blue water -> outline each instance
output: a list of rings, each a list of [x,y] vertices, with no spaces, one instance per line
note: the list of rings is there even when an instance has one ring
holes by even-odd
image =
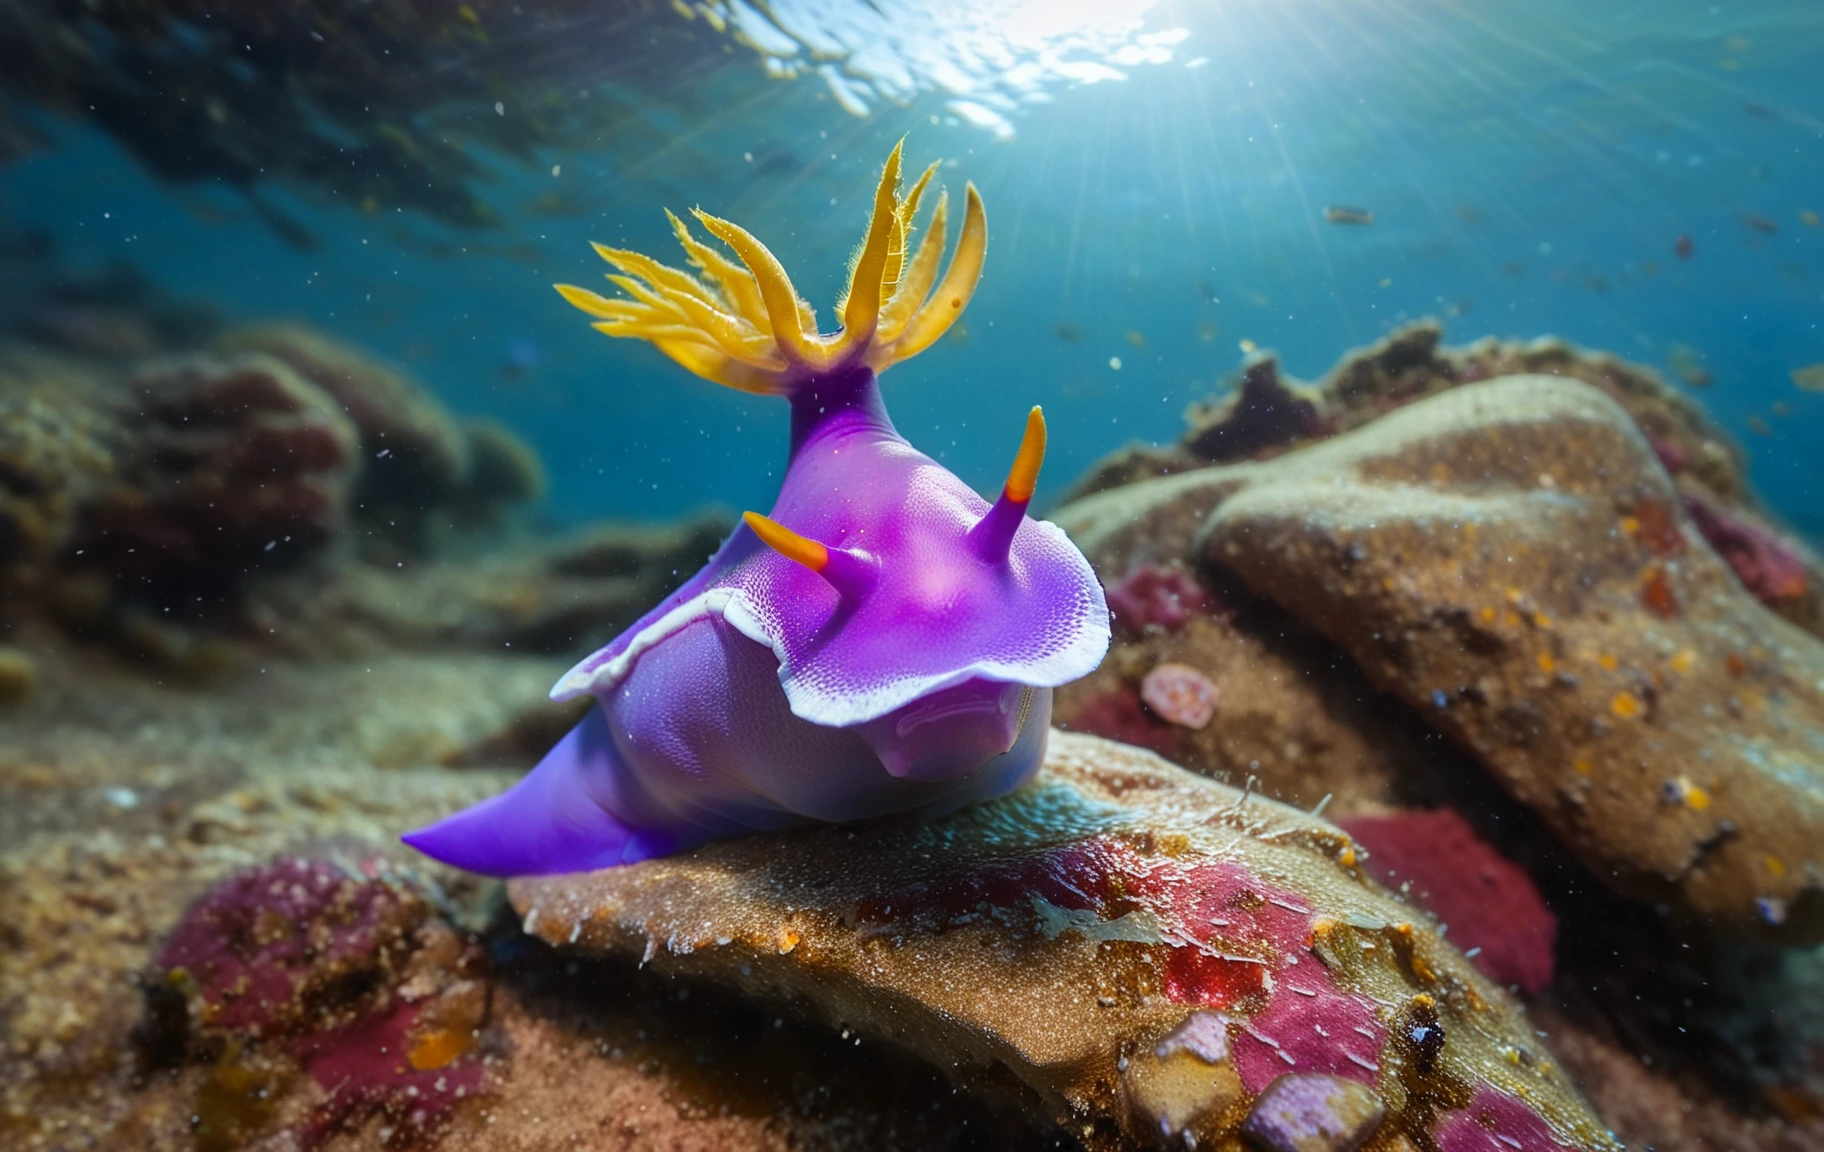
[[[913,165],[943,155],[952,192],[975,180],[992,226],[986,277],[966,316],[967,339],[947,340],[885,377],[886,396],[902,432],[986,492],[1000,483],[1029,404],[1045,404],[1053,433],[1041,501],[1124,441],[1174,438],[1184,409],[1236,368],[1244,339],[1280,351],[1293,374],[1315,378],[1346,350],[1423,315],[1446,317],[1448,340],[1552,334],[1661,366],[1674,342],[1697,350],[1715,381],[1700,399],[1750,450],[1758,488],[1794,524],[1824,536],[1824,395],[1797,390],[1788,372],[1824,359],[1824,232],[1800,218],[1824,209],[1824,6],[1812,0],[1717,4],[1686,0],[1209,3],[1154,7],[1147,25],[1188,28],[1170,63],[1130,69],[1126,80],[1057,88],[1016,115],[1010,141],[960,121],[935,91],[855,118],[818,79],[771,80],[746,50],[731,52],[708,100],[655,89],[624,126],[586,148],[521,165],[498,161],[483,193],[506,227],[467,233],[402,213],[266,191],[323,241],[314,253],[286,247],[227,189],[160,186],[104,135],[76,120],[44,121],[57,146],[0,171],[0,205],[11,223],[44,228],[77,264],[128,254],[171,291],[215,302],[233,316],[304,318],[406,365],[456,410],[497,416],[536,444],[551,471],[550,519],[666,516],[703,503],[767,507],[785,455],[784,406],[691,379],[644,345],[601,338],[549,289],[555,280],[601,285],[590,239],[675,257],[661,208],[700,206],[743,223],[774,248],[826,323],[885,152],[904,133]],[[1330,203],[1372,210],[1371,228],[1325,223]],[[1770,235],[1744,224],[1746,212],[1778,226]],[[1691,260],[1673,254],[1680,234],[1695,243]]]

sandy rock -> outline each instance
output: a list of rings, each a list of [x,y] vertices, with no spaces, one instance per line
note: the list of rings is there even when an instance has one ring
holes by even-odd
[[[314,584],[277,580],[261,587],[247,610],[258,632],[289,651],[308,654],[394,648],[455,648],[578,656],[609,641],[666,596],[711,556],[733,525],[723,513],[705,513],[684,521],[657,525],[603,524],[549,542],[535,542],[459,562],[409,564],[403,567],[349,564]]]
[[[1149,623],[1137,631],[1117,625],[1116,641],[1098,671],[1058,691],[1053,708],[1056,726],[1147,747],[1186,767],[1239,785],[1251,778],[1265,795],[1309,809],[1329,796],[1331,816],[1445,802],[1451,782],[1472,768],[1459,753],[1435,739],[1411,712],[1374,691],[1335,646],[1267,601],[1164,616],[1173,624]],[[1195,667],[1213,683],[1219,704],[1205,727],[1193,729],[1169,722],[1141,699],[1146,676],[1166,663]],[[1089,557],[1104,575],[1120,571],[1120,544],[1088,548]],[[1077,505],[1056,514],[1073,532]],[[1187,550],[1194,524],[1181,541]],[[1173,597],[1174,607],[1190,597]]]
[[[534,448],[509,428],[493,420],[470,419],[462,421],[462,430],[468,444],[470,464],[454,503],[456,513],[465,522],[485,524],[512,506],[535,503],[545,497],[547,478],[542,461]]]
[[[1237,389],[1213,402],[1192,408],[1186,417],[1194,432],[1186,437],[1185,447],[1199,458],[1218,463],[1269,456],[1299,442],[1328,436],[1336,430],[1322,408],[1322,397],[1307,392],[1299,383],[1284,378],[1276,357],[1268,352],[1252,355],[1242,372]]]
[[[454,416],[437,399],[403,373],[361,350],[307,325],[262,322],[232,330],[216,342],[223,352],[255,352],[275,357],[335,399],[360,433],[363,467],[354,493],[360,519],[409,551],[422,551],[431,511],[459,491],[471,467],[469,441]]]
[[[119,465],[116,453],[116,422],[103,401],[108,385],[104,374],[74,359],[10,350],[0,357],[0,479],[0,566],[40,566],[68,541],[83,506],[111,484]]]
[[[1613,1148],[1603,1128],[1536,1044],[1512,1000],[1360,872],[1347,835],[1298,811],[1193,776],[1136,749],[1059,732],[1035,787],[934,823],[880,823],[726,841],[682,856],[594,874],[515,881],[508,892],[531,934],[576,951],[638,957],[660,971],[706,978],[754,996],[800,998],[866,1036],[897,1042],[984,1085],[1006,1073],[1091,1147],[1117,1147],[1123,1140],[1232,1139],[1261,1093],[1285,1073],[1323,1073],[1365,1086],[1385,1101],[1387,1129],[1428,1142],[1468,1128],[1505,1134],[1530,1151],[1543,1133],[1570,1147]],[[1137,1058],[1202,1066],[1145,1072],[1123,1079]]]
[[[1372,679],[1480,758],[1515,797],[1536,811],[1596,873],[1635,895],[1670,900],[1721,925],[1765,928],[1798,939],[1824,934],[1819,868],[1824,866],[1824,778],[1817,752],[1824,735],[1824,652],[1815,639],[1762,608],[1684,517],[1678,494],[1643,436],[1616,404],[1586,386],[1551,377],[1515,377],[1447,392],[1388,415],[1359,431],[1269,462],[1206,469],[1095,497],[1059,519],[1091,542],[1132,531],[1122,518],[1174,528],[1202,512],[1198,554],[1342,645]]]
[[[16,703],[24,700],[31,695],[36,679],[36,667],[30,656],[24,652],[10,647],[0,647],[0,705]]]
[[[1071,491],[1073,500],[1125,485],[1221,463],[1266,459],[1365,424],[1425,397],[1501,376],[1533,374],[1580,380],[1605,392],[1629,414],[1675,481],[1705,539],[1737,567],[1750,590],[1782,616],[1824,637],[1824,562],[1770,519],[1749,488],[1745,453],[1692,399],[1669,384],[1653,369],[1550,337],[1521,342],[1485,338],[1464,346],[1444,347],[1442,326],[1430,318],[1402,327],[1376,343],[1347,353],[1315,386],[1287,378],[1272,352],[1252,353],[1227,392],[1189,406],[1183,438],[1170,445],[1130,445],[1097,463]]]
[[[85,535],[89,560],[128,580],[177,569],[193,580],[199,566],[244,568],[295,560],[323,545],[342,526],[349,483],[356,469],[356,431],[329,396],[274,358],[248,355],[229,358],[202,356],[150,361],[136,371],[131,386],[138,403],[132,457],[125,470],[132,485],[90,511]]]

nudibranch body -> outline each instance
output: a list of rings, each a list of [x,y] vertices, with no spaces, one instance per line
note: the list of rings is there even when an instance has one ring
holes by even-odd
[[[750,514],[702,570],[613,642],[575,666],[552,690],[554,700],[593,696],[598,704],[514,789],[404,838],[426,854],[475,872],[509,875],[590,870],[670,854],[724,835],[901,813],[936,814],[1010,792],[1037,771],[1049,727],[1052,689],[1094,669],[1110,640],[1106,602],[1087,561],[1058,527],[1026,516],[1044,449],[1045,423],[1035,407],[1001,497],[992,505],[896,433],[881,402],[875,373],[932,345],[961,313],[979,278],[986,241],[985,212],[971,184],[956,254],[938,281],[948,203],[940,192],[925,235],[908,259],[906,240],[935,163],[901,196],[899,147],[887,161],[835,335],[823,336],[775,257],[744,229],[697,211],[698,222],[739,257],[737,264],[671,220],[696,275],[635,253],[599,247],[627,300],[558,286],[606,335],[644,338],[697,375],[746,391],[783,395],[791,404],[791,461],[771,515]]]

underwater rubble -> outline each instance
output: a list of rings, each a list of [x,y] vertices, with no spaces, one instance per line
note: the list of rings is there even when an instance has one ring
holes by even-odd
[[[0,942],[0,1143],[21,1149],[1066,1148],[1222,1147],[1260,1152],[1462,1152],[1631,1146],[1795,1152],[1824,1144],[1823,624],[1816,557],[1756,502],[1740,452],[1698,408],[1639,367],[1553,341],[1444,348],[1435,324],[1404,329],[1306,387],[1255,357],[1230,395],[1195,409],[1183,441],[1111,456],[1052,514],[1098,567],[1116,640],[1100,670],[1058,692],[1051,752],[1034,787],[931,823],[881,821],[748,837],[610,872],[493,884],[434,864],[398,845],[398,833],[500,791],[576,720],[545,693],[574,655],[658,603],[730,530],[725,515],[544,534],[521,522],[543,485],[536,457],[506,429],[465,421],[396,369],[312,329],[70,325],[0,351]]]
[[[495,422],[459,418],[401,371],[314,329],[295,324],[259,324],[203,333],[189,348],[156,341],[125,356],[36,339],[0,344],[0,578],[6,623],[49,619],[73,636],[101,642],[179,675],[207,678],[269,655],[332,655],[409,647],[570,651],[635,619],[717,546],[729,523],[724,515],[658,528],[598,524],[564,539],[535,538],[515,552],[499,549],[544,491],[543,465],[529,445]]]

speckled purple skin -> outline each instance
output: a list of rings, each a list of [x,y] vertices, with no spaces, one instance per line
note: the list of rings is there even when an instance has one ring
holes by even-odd
[[[473,872],[513,876],[591,870],[674,853],[720,837],[817,821],[845,821],[898,813],[936,814],[1005,794],[1032,777],[1044,755],[1053,688],[1093,671],[1109,644],[1108,608],[1089,564],[1058,527],[1025,517],[1025,504],[1004,498],[993,506],[898,435],[885,413],[872,370],[854,366],[805,380],[792,389],[792,458],[771,518],[809,539],[861,555],[860,582],[841,595],[829,579],[774,552],[743,524],[700,572],[616,640],[578,665],[552,691],[557,700],[592,694],[600,704],[513,789],[403,839],[430,856]],[[1013,534],[1004,559],[991,540]]]

